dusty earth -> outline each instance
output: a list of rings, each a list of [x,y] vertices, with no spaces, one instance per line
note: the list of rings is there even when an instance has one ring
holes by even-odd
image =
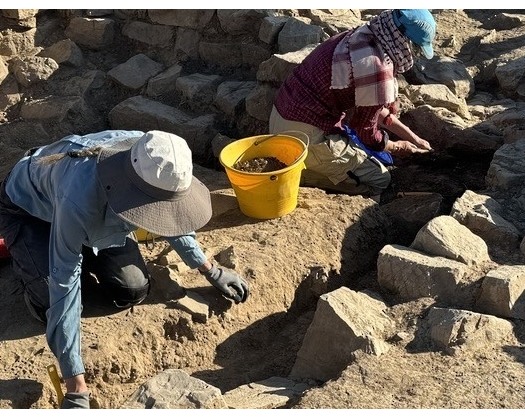
[[[315,311],[317,297],[322,293],[343,285],[355,290],[381,291],[375,277],[375,256],[386,243],[408,242],[412,238],[390,229],[380,208],[402,191],[438,192],[446,199],[442,214],[448,214],[453,201],[467,189],[482,191],[490,156],[438,155],[396,162],[392,185],[379,205],[365,198],[328,194],[317,189],[300,188],[297,209],[282,218],[270,220],[256,220],[242,215],[224,172],[197,167],[196,174],[214,193],[214,218],[196,235],[207,255],[233,268],[250,282],[251,293],[247,303],[236,305],[223,298],[197,272],[185,269],[161,239],[141,244],[144,255],[155,275],[150,296],[139,306],[118,312],[102,304],[93,284],[84,286],[83,347],[87,381],[94,398],[102,408],[117,408],[144,382],[167,368],[179,368],[225,392],[244,384],[276,376],[287,377]],[[356,358],[341,375],[325,383],[309,383],[313,387],[299,399],[291,401],[285,408],[313,409],[419,409],[523,409],[525,405],[525,325],[515,320],[515,336],[501,347],[449,355],[434,351],[424,339],[392,342],[392,349],[379,357],[365,356]],[[57,407],[57,398],[45,367],[56,362],[45,341],[44,327],[29,315],[7,262],[0,267],[0,297],[0,409],[49,409]],[[400,333],[413,334],[419,320],[434,302],[427,298],[399,305],[393,296],[382,294]],[[439,22],[439,32],[462,38],[476,37],[481,25],[474,10],[470,15],[458,14],[457,20],[448,18]],[[210,311],[206,322],[198,321],[177,304],[177,299],[189,291],[198,293],[209,302]],[[308,277],[316,265],[332,267],[324,289],[312,289]],[[160,266],[166,263],[174,270],[170,278]],[[458,58],[469,51],[456,51]]]

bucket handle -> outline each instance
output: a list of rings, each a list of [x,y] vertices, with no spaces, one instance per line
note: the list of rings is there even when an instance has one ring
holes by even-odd
[[[258,145],[272,138],[282,135],[290,135],[298,138],[307,145],[305,146],[308,147],[309,143],[309,138],[307,134],[301,131],[293,130],[287,130],[289,131],[285,131],[272,135],[270,135],[255,141],[253,144],[257,146]],[[299,134],[300,135],[295,135],[295,134]]]
[[[282,135],[290,135],[296,137],[301,141],[306,144],[305,151],[295,160],[289,166],[293,165],[302,158],[303,154],[307,151],[309,144],[309,138],[307,134],[301,131],[291,130],[287,130],[289,131],[284,131],[273,135],[269,135],[264,138],[254,141],[253,145],[257,146],[258,145],[268,140],[276,137]],[[239,160],[243,157],[245,153],[241,153],[243,154],[239,155],[233,164],[233,166],[238,163]],[[298,136],[294,134],[299,134]]]
[[[295,137],[302,141],[302,142],[306,144],[306,145],[305,149],[302,154],[295,159],[289,166],[293,166],[296,163],[303,157],[304,153],[307,153],[308,148],[309,144],[309,136],[305,133],[301,131],[295,130],[290,130],[282,132],[281,132],[277,135],[290,135]],[[300,135],[295,135],[298,134]]]

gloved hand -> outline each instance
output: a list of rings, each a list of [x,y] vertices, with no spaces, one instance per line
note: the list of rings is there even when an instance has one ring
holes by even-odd
[[[90,392],[86,391],[87,392],[68,392],[65,394],[60,407],[62,409],[89,409],[90,405],[89,400]]]
[[[215,265],[214,264],[210,270],[202,273],[213,286],[220,290],[223,295],[229,299],[233,299],[236,303],[245,302],[249,294],[249,286],[237,273],[225,270]]]

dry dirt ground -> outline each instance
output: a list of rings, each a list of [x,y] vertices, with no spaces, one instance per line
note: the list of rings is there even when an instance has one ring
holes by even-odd
[[[326,194],[320,190],[301,188],[297,209],[285,217],[266,221],[250,219],[239,211],[224,174],[219,175],[203,170],[201,179],[213,190],[222,192],[215,202],[221,213],[196,235],[207,255],[220,261],[234,248],[227,260],[250,282],[251,296],[245,304],[234,305],[222,297],[195,271],[184,270],[162,240],[142,245],[145,258],[152,262],[160,262],[159,256],[168,257],[174,270],[172,277],[157,274],[149,297],[139,306],[122,311],[114,311],[100,303],[95,289],[86,285],[82,326],[86,379],[94,397],[102,408],[118,408],[140,384],[166,368],[179,368],[225,392],[241,385],[275,376],[287,377],[315,310],[317,295],[342,284],[356,290],[370,289],[379,292],[374,270],[374,256],[384,244],[395,243],[396,239],[384,224],[378,205],[367,199]],[[453,411],[442,414],[484,416],[482,409],[505,409],[491,414],[501,416],[515,408],[514,417],[525,407],[525,326],[516,320],[514,338],[500,347],[450,356],[434,351],[421,339],[405,340],[394,344],[389,352],[379,357],[360,356],[337,377],[308,391],[301,399],[290,401],[288,409],[477,409],[473,412]],[[30,316],[25,307],[21,291],[14,283],[9,265],[5,263],[0,269],[0,409],[51,409],[57,407],[57,398],[45,367],[56,362],[45,341],[44,327]],[[489,161],[471,161],[466,157],[447,158],[438,156],[431,161],[416,160],[398,167],[393,174],[393,193],[407,188],[440,193],[451,202],[464,189],[480,190]],[[400,333],[414,334],[419,320],[434,302],[429,298],[398,305],[389,295],[383,295]],[[176,303],[185,290],[199,293],[209,302],[210,312],[206,323],[199,322]],[[325,289],[313,289],[306,279],[315,266],[332,266]],[[459,37],[476,35],[475,25],[467,25],[464,16],[457,21],[441,22]],[[346,414],[357,416],[362,413],[355,411]],[[399,410],[391,413],[414,414]]]

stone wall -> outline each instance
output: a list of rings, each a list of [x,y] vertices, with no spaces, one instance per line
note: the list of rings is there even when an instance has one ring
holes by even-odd
[[[34,141],[39,144],[70,133],[80,134],[105,129],[161,129],[173,132],[185,138],[194,152],[194,158],[201,163],[209,163],[215,159],[223,145],[234,139],[267,133],[267,124],[274,96],[281,82],[315,45],[337,32],[362,23],[359,10],[219,10],[213,9],[185,10],[69,10],[1,10],[0,25],[0,110],[4,124],[10,125],[9,140],[15,137],[22,139],[28,130],[42,134]]]

